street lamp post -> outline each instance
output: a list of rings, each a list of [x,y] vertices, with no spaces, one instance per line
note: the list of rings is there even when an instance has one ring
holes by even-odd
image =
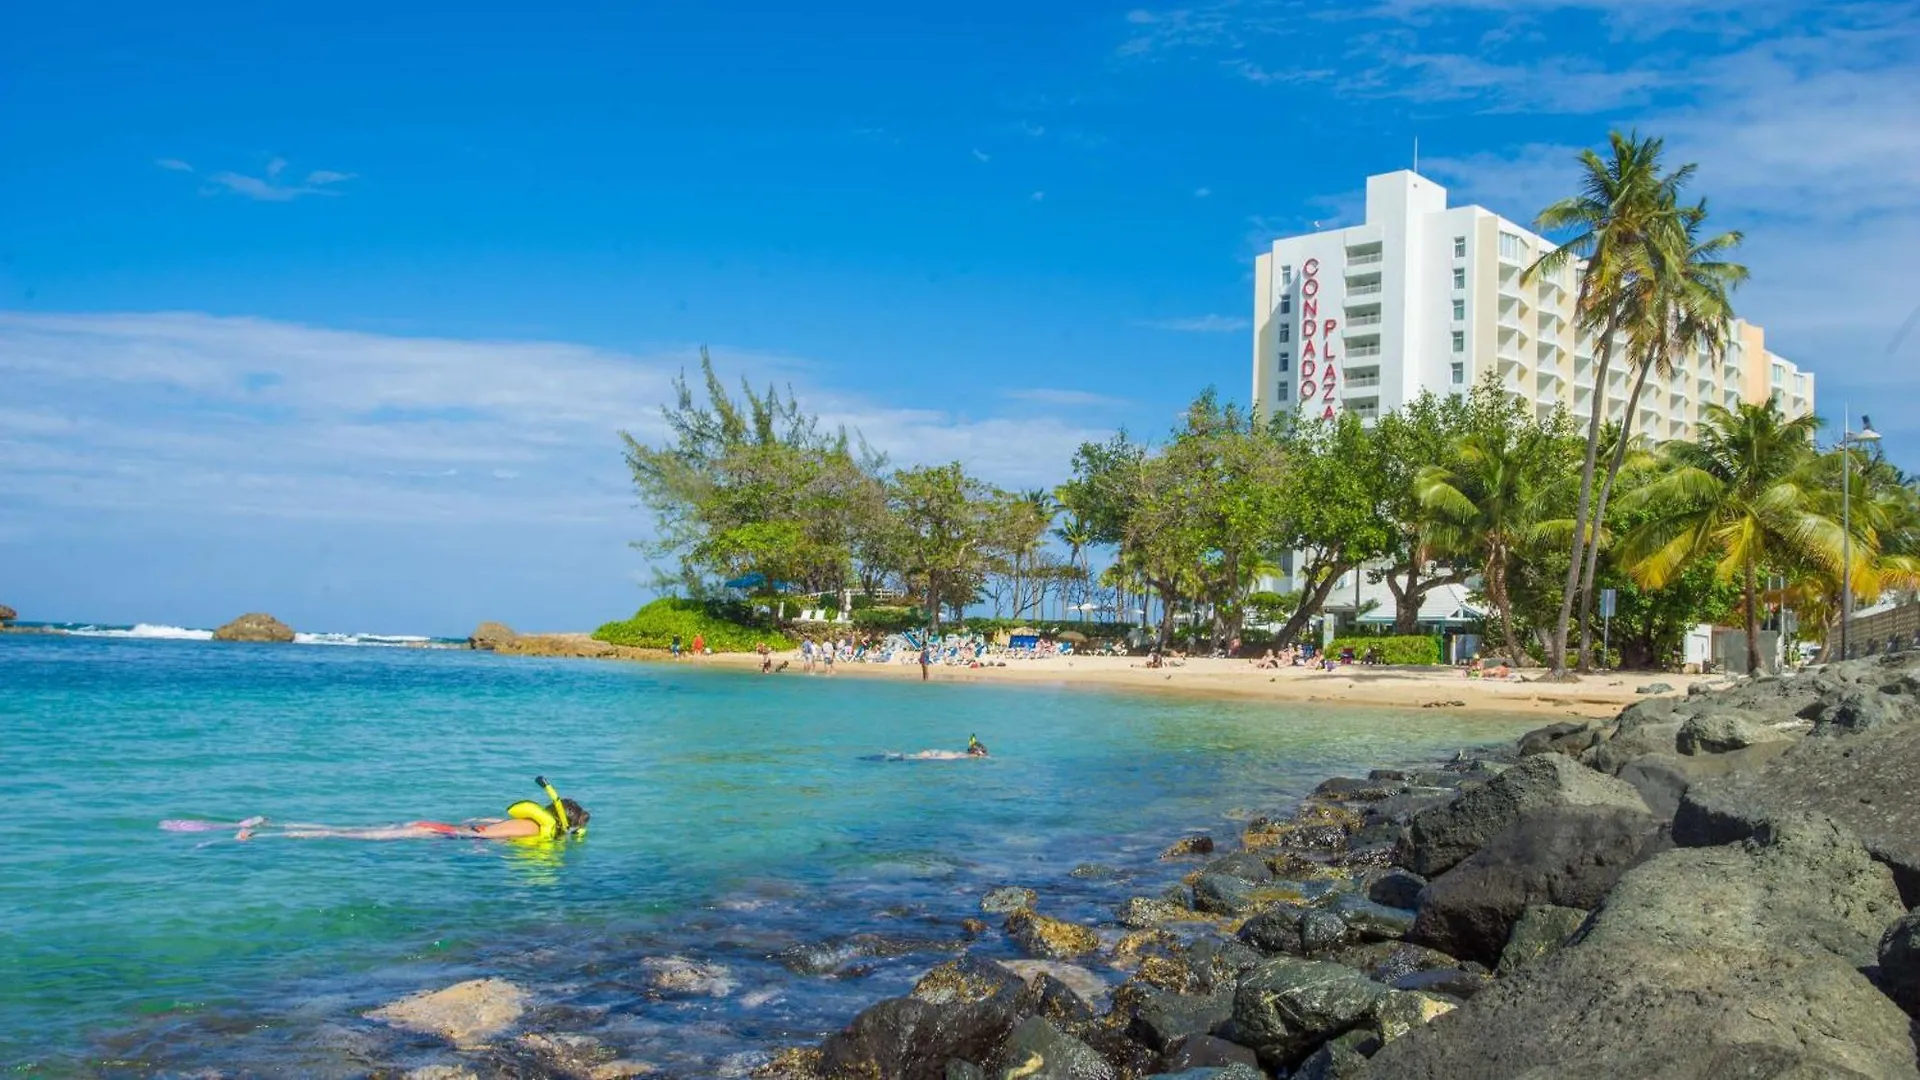
[[[1844,423],[1840,443],[1843,465],[1842,505],[1843,545],[1842,588],[1839,645],[1839,659],[1844,660],[1849,657],[1849,628],[1852,606],[1851,576],[1850,479],[1851,447],[1879,441],[1880,435],[1872,429],[1869,415],[1863,414],[1861,432],[1851,432]]]

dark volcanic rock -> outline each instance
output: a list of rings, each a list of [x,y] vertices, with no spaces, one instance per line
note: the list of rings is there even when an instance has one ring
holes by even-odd
[[[1243,851],[1212,859],[1200,868],[1199,873],[1203,875],[1213,874],[1236,878],[1256,884],[1263,884],[1273,879],[1274,874],[1266,858],[1256,853]]]
[[[1583,925],[1590,913],[1584,909],[1547,905],[1533,905],[1526,908],[1514,924],[1506,944],[1501,953],[1496,970],[1497,974],[1505,976],[1525,964],[1541,958],[1557,949]]]
[[[1302,914],[1299,925],[1302,946],[1306,953],[1311,955],[1334,949],[1355,939],[1351,929],[1341,917],[1329,911],[1317,909],[1310,909]]]
[[[1167,900],[1148,897],[1131,897],[1119,906],[1116,912],[1117,920],[1121,925],[1135,929],[1150,929],[1169,922],[1195,919],[1195,913],[1189,907]]]
[[[1718,709],[1690,717],[1676,733],[1675,746],[1679,753],[1687,755],[1723,753],[1746,748],[1764,742],[1793,741],[1794,736],[1744,714]]]
[[[1180,1040],[1164,1056],[1164,1067],[1168,1073],[1179,1074],[1195,1069],[1215,1070],[1234,1065],[1242,1065],[1258,1069],[1257,1055],[1250,1049],[1212,1035],[1191,1035]],[[1264,1080],[1264,1074],[1256,1072],[1252,1076]],[[1221,1076],[1217,1071],[1212,1076]]]
[[[1268,1068],[1292,1067],[1317,1045],[1364,1023],[1391,990],[1342,965],[1289,958],[1266,961],[1243,977],[1234,997],[1234,1040],[1254,1049]]]
[[[847,1075],[899,1077],[903,1080],[943,1080],[948,1060],[987,1061],[1000,1047],[1018,1020],[1011,995],[1001,994],[982,1001],[937,1004],[915,997],[887,999],[861,1012],[845,1030],[828,1037],[822,1044],[822,1074],[829,1076]]]
[[[1916,1018],[1920,1020],[1920,909],[1915,909],[1887,930],[1879,944],[1879,965],[1882,984],[1892,998]]]
[[[1305,950],[1300,938],[1300,922],[1307,909],[1299,905],[1282,903],[1268,906],[1242,924],[1238,932],[1239,940],[1265,953],[1296,955],[1304,955]]]
[[[1116,1075],[1113,1066],[1085,1043],[1062,1033],[1044,1019],[1033,1017],[1021,1022],[1008,1037],[997,1060],[1002,1064],[995,1074],[1001,1080],[1111,1080]]]
[[[1807,737],[1758,770],[1693,782],[1683,797],[1674,819],[1673,840],[1682,846],[1709,846],[1734,842],[1752,836],[1761,823],[1782,812],[1807,811],[1828,814],[1855,833],[1874,856],[1890,866],[1909,906],[1920,905],[1920,764],[1920,723],[1901,723],[1858,734]]]
[[[1564,806],[1531,811],[1496,836],[1471,857],[1429,884],[1422,896],[1419,916],[1408,937],[1452,955],[1491,965],[1498,961],[1516,921],[1528,906],[1542,904],[1587,909],[1596,906],[1621,875],[1660,842],[1658,822],[1647,812],[1594,806]]]
[[[1378,1049],[1379,1039],[1371,1031],[1353,1031],[1322,1044],[1292,1073],[1292,1080],[1351,1080],[1362,1075],[1368,1062],[1368,1055]]]
[[[1544,754],[1530,757],[1481,786],[1467,792],[1448,806],[1425,811],[1412,818],[1400,847],[1400,864],[1429,878],[1452,868],[1531,810],[1554,806],[1607,806],[1646,812],[1646,804],[1629,784],[1597,772],[1559,754]]]
[[[16,610],[3,604],[0,604],[0,626],[16,620],[18,616]]]
[[[1368,888],[1368,898],[1378,903],[1392,907],[1410,909],[1417,908],[1419,895],[1428,883],[1426,879],[1405,869],[1395,868],[1373,881]]]
[[[1187,1036],[1211,1034],[1233,1016],[1233,990],[1225,988],[1209,994],[1185,994],[1151,989],[1142,995],[1131,1025],[1133,1036],[1156,1050],[1166,1051],[1177,1041]]]
[[[1598,740],[1600,732],[1596,725],[1579,722],[1563,722],[1546,726],[1523,735],[1518,742],[1518,751],[1523,757],[1543,753],[1559,753],[1576,758]]]
[[[1408,974],[1392,980],[1389,984],[1396,990],[1432,993],[1465,1000],[1475,996],[1494,981],[1483,970],[1454,967],[1450,968],[1435,968]]]
[[[1341,919],[1356,940],[1365,941],[1397,940],[1405,936],[1412,928],[1417,914],[1409,907],[1395,907],[1382,904],[1354,894],[1342,894],[1327,904],[1325,910]]]
[[[1388,1044],[1372,1059],[1365,1076],[1379,1078],[1659,1077],[1716,1080],[1725,1077],[1916,1077],[1915,1052],[1908,1017],[1867,981],[1858,969],[1872,963],[1881,931],[1899,910],[1890,875],[1850,836],[1827,819],[1799,816],[1776,822],[1745,845],[1668,851],[1626,873],[1576,941],[1498,981],[1446,1020]]]

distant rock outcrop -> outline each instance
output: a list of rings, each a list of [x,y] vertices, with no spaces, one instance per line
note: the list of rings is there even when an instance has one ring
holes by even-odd
[[[502,623],[489,621],[481,623],[468,638],[469,647],[476,650],[495,651],[516,639],[518,635],[513,629]]]
[[[284,643],[294,641],[295,630],[268,614],[262,613],[247,613],[213,631],[213,639],[219,641]]]
[[[4,625],[17,619],[17,612],[13,609],[3,604],[0,604],[0,625]]]

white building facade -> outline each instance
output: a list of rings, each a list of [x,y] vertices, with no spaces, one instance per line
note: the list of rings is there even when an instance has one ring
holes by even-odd
[[[1523,271],[1555,245],[1480,206],[1447,207],[1445,188],[1411,171],[1368,177],[1364,224],[1278,240],[1255,261],[1253,403],[1266,416],[1290,408],[1315,418],[1350,411],[1371,420],[1418,397],[1422,391],[1464,393],[1488,371],[1495,371],[1506,393],[1546,416],[1559,405],[1584,422],[1599,401],[1609,422],[1623,421],[1633,376],[1616,348],[1605,387],[1596,386],[1592,341],[1573,324],[1577,265],[1523,282]],[[1766,349],[1761,328],[1736,319],[1723,357],[1693,355],[1677,358],[1672,379],[1651,379],[1639,400],[1635,431],[1654,442],[1693,437],[1704,407],[1775,398],[1790,416],[1814,409],[1814,376]]]

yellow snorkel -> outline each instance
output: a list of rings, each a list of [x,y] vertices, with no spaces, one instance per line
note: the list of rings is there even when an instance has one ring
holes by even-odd
[[[569,835],[573,830],[565,808],[557,792],[544,776],[536,776],[535,781],[544,791],[549,798],[554,813],[557,818],[561,837]],[[586,827],[582,826],[576,835],[584,836]]]

